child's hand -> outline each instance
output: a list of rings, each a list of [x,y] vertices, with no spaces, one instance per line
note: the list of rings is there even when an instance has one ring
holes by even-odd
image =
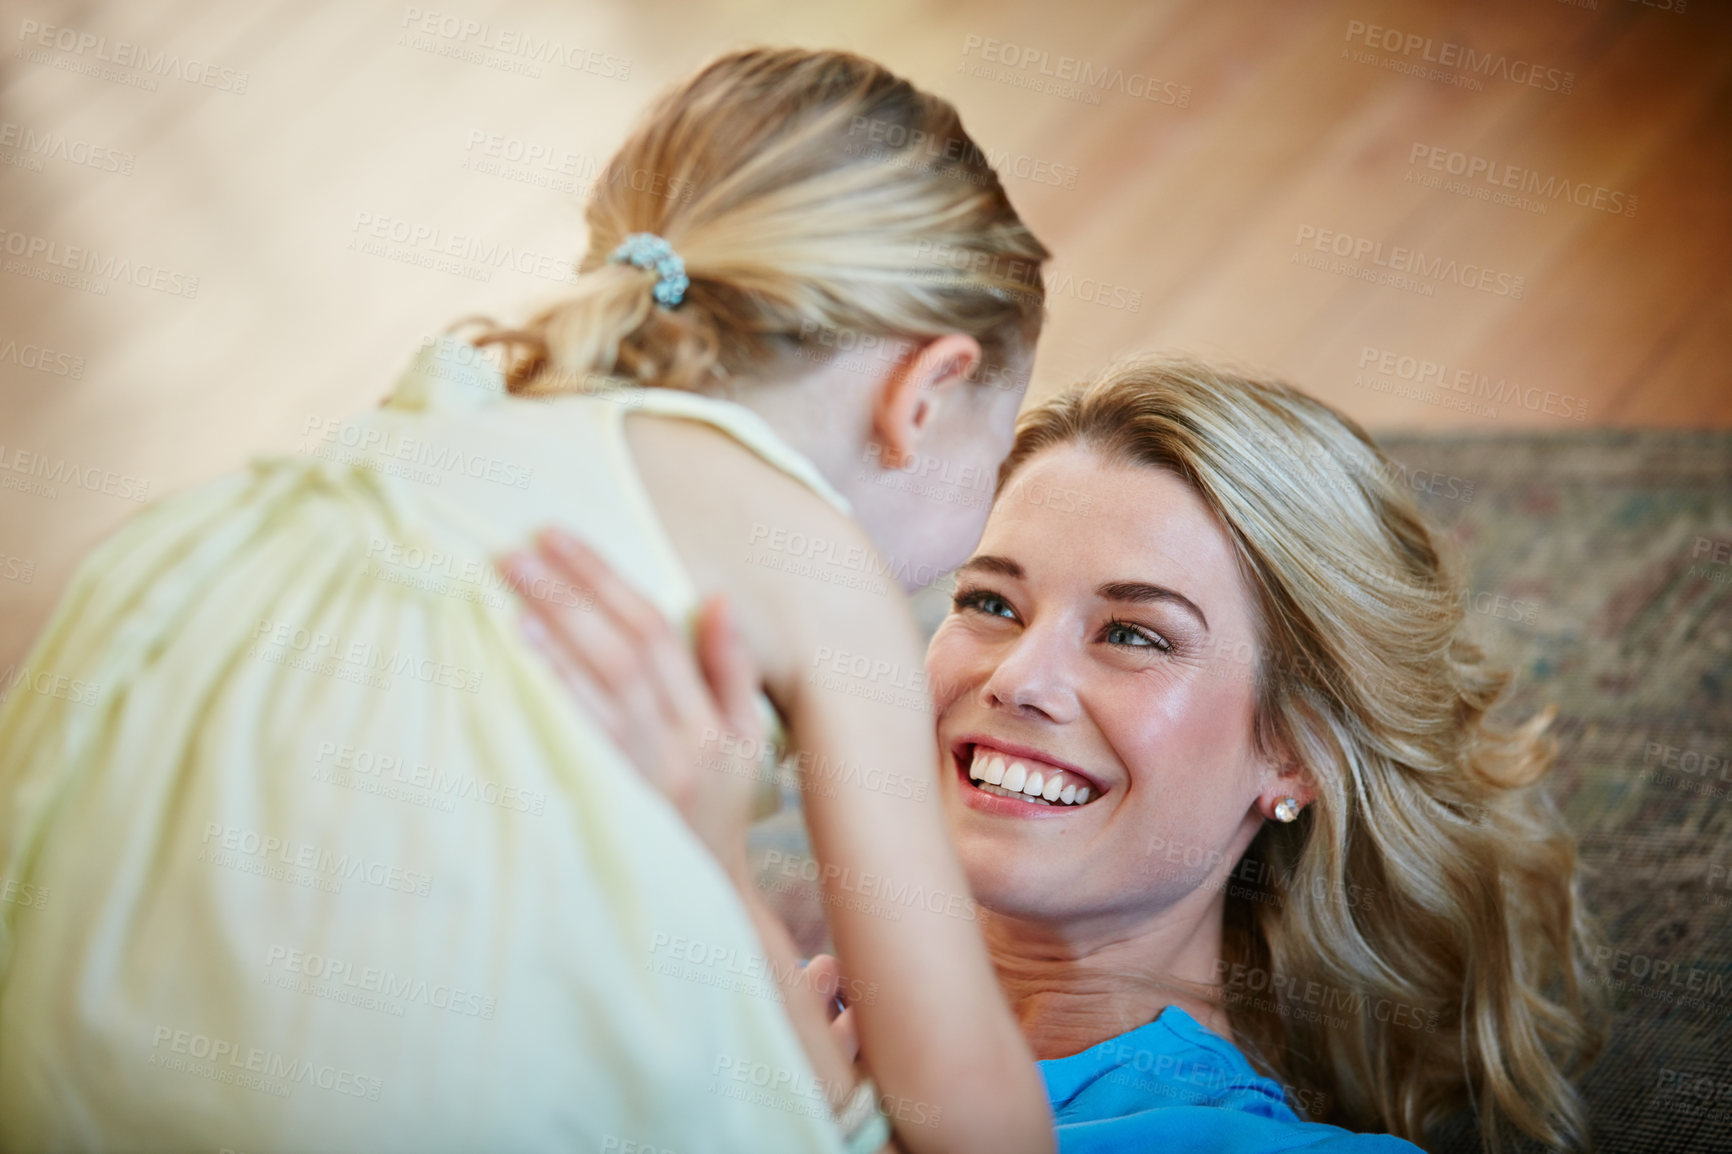
[[[500,564],[529,609],[524,632],[550,663],[577,703],[596,720],[649,782],[669,800],[737,882],[749,883],[745,841],[758,765],[730,751],[762,749],[765,735],[755,704],[758,674],[719,596],[704,603],[697,628],[698,655],[695,659],[659,609],[623,580],[592,550],[569,534],[549,529],[538,536],[535,553],[514,553]],[[526,590],[573,590],[586,594],[577,605],[569,598],[535,597]]]

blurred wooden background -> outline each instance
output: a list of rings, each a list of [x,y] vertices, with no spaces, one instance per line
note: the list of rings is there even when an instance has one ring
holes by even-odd
[[[956,102],[981,145],[1004,160],[1012,197],[1054,252],[1052,318],[1037,366],[1036,397],[1132,350],[1183,349],[1281,373],[1376,429],[1571,430],[1593,425],[1732,426],[1732,18],[1709,0],[1475,0],[1469,3],[1126,0],[1116,3],[883,3],[464,0],[423,4],[296,0],[7,3],[0,41],[0,666],[20,658],[78,558],[148,497],[174,493],[264,452],[298,447],[311,423],[372,405],[423,334],[473,310],[514,317],[559,292],[558,271],[581,247],[579,198],[635,115],[656,91],[720,49],[758,42],[843,46],[864,52]],[[455,235],[468,246],[509,246],[522,266],[467,259],[423,267]],[[368,241],[373,226],[421,241]]]

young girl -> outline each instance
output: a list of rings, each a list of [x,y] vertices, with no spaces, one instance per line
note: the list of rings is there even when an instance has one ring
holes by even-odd
[[[996,987],[936,799],[932,726],[906,682],[921,669],[917,634],[896,587],[954,566],[983,523],[992,473],[1008,446],[1042,312],[1039,266],[1046,257],[948,104],[847,53],[755,50],[722,57],[662,100],[616,156],[588,208],[589,244],[575,292],[522,328],[429,342],[382,409],[345,424],[313,425],[304,455],[265,460],[148,510],[90,556],[27,663],[90,688],[74,698],[16,690],[0,714],[0,861],[29,902],[0,905],[0,1145],[34,1149],[510,1149],[830,1151],[881,1143],[871,1087],[807,1062],[730,877],[745,865],[712,857],[563,690],[523,637],[490,562],[551,521],[579,536],[677,623],[710,591],[725,593],[804,766],[807,811],[881,1100],[927,1121],[898,1133],[907,1150],[1049,1151],[1050,1119],[1030,1055]],[[532,595],[572,605],[585,594],[529,575]]]

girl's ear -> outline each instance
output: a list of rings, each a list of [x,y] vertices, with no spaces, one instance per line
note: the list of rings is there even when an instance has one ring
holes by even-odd
[[[901,468],[906,459],[913,456],[918,438],[932,418],[934,406],[947,391],[969,386],[969,378],[982,359],[982,349],[973,336],[953,332],[910,348],[880,382],[873,408],[873,436],[882,447],[881,460],[885,468]]]

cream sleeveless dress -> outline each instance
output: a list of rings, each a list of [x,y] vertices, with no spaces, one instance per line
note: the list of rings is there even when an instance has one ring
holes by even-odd
[[[708,1151],[841,1151],[834,1120],[779,1003],[743,908],[714,860],[565,694],[519,633],[516,600],[487,562],[549,523],[571,527],[677,621],[686,622],[697,597],[639,482],[622,435],[625,414],[644,409],[712,423],[845,509],[816,471],[744,408],[686,393],[629,388],[550,400],[507,398],[499,374],[468,345],[444,337],[425,346],[384,407],[344,425],[309,422],[307,445],[146,509],[85,561],[0,708],[0,1137],[5,1150]]]

